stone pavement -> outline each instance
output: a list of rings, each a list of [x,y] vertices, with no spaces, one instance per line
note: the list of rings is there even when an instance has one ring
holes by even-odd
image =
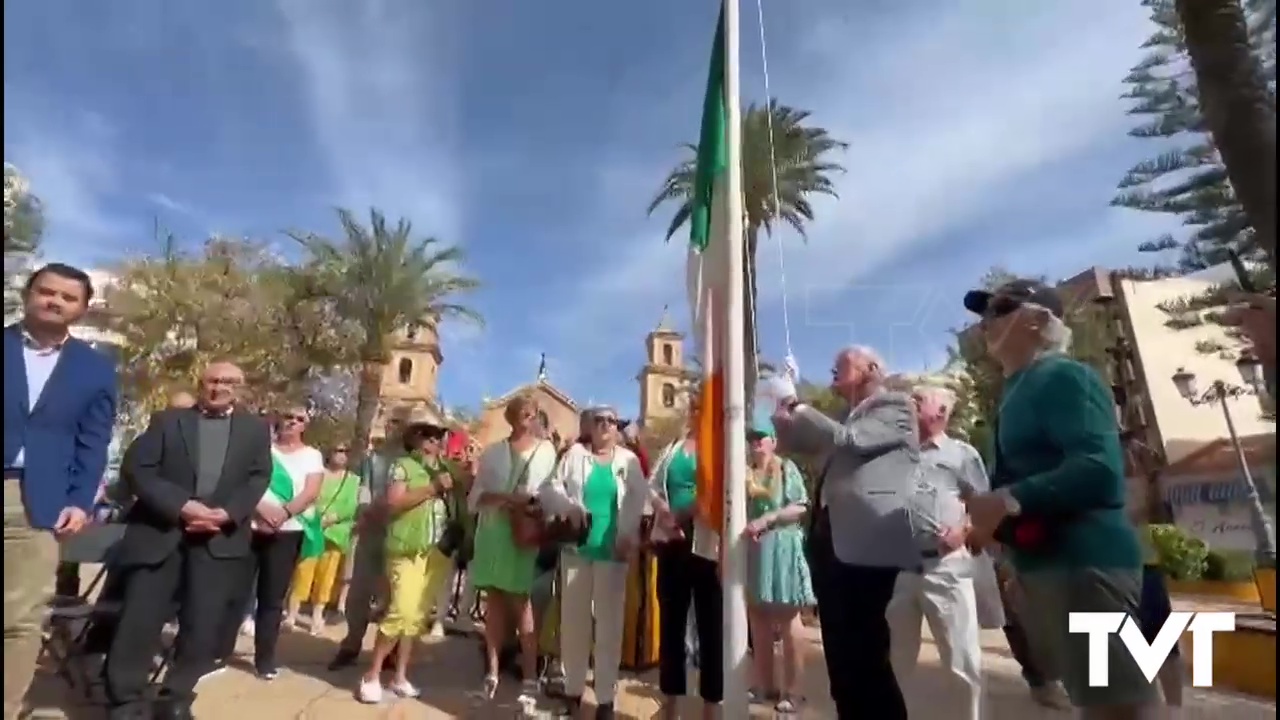
[[[323,637],[312,637],[300,632],[289,633],[281,642],[281,661],[286,670],[275,682],[260,682],[243,666],[202,682],[195,714],[201,720],[283,720],[287,718],[327,720],[450,718],[511,718],[514,714],[514,693],[510,683],[503,688],[494,704],[478,703],[472,693],[479,683],[481,668],[477,642],[470,638],[425,639],[417,654],[412,677],[423,690],[422,698],[372,706],[359,704],[352,695],[358,671],[330,673],[324,667],[335,650],[336,629]],[[1071,714],[1042,709],[1030,701],[999,631],[983,634],[988,685],[987,718],[999,720],[1069,719]],[[919,674],[906,689],[914,720],[951,720],[954,706],[949,709],[950,679],[939,668],[935,649],[926,637]],[[1223,694],[1192,691],[1182,720],[1274,720],[1276,704]],[[802,718],[835,718],[827,696],[827,683],[817,628],[806,630],[804,688],[807,701]],[[76,703],[60,679],[44,675],[30,694],[38,716],[91,720],[103,717],[102,711]],[[656,672],[625,679],[617,707],[619,718],[652,718],[657,710]],[[685,718],[698,718],[697,703],[691,700],[682,713]],[[244,656],[251,652],[251,641],[242,640],[239,650]],[[751,717],[769,717],[771,713],[755,709]]]

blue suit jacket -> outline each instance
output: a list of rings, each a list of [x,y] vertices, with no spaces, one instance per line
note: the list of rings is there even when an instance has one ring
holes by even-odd
[[[71,338],[63,345],[56,366],[34,406],[29,401],[21,330],[15,324],[4,328],[3,467],[10,468],[22,448],[24,468],[22,484],[24,503],[33,527],[51,529],[62,509],[72,505],[90,511],[106,466],[116,411],[116,372],[110,359],[83,341]]]

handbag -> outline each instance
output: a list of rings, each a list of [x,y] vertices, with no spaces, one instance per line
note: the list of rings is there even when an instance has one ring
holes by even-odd
[[[535,550],[541,548],[543,543],[543,527],[541,510],[532,500],[528,505],[508,510],[510,528],[513,542],[518,548]],[[528,458],[521,463],[518,471],[513,473],[508,484],[509,492],[520,485],[537,450],[536,447]],[[511,455],[514,468],[517,455],[512,448]]]
[[[457,506],[458,498],[455,490],[451,488],[447,493],[444,504],[446,516],[444,526],[435,544],[435,548],[446,557],[455,558],[463,548],[466,540],[466,528],[461,518]]]

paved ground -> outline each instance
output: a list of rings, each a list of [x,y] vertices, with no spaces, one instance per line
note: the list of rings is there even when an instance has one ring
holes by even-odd
[[[512,687],[503,688],[495,704],[483,705],[472,697],[480,677],[480,660],[474,639],[456,638],[425,640],[418,653],[412,678],[423,688],[423,698],[374,706],[360,705],[352,696],[357,672],[330,673],[324,668],[335,647],[333,634],[318,638],[293,632],[281,641],[281,660],[287,671],[271,684],[259,681],[241,667],[202,683],[195,715],[202,720],[283,720],[287,718],[331,720],[446,718],[511,718],[514,712]],[[1035,720],[1039,718],[1070,719],[1070,714],[1042,709],[1030,701],[999,631],[984,635],[988,689],[987,717],[999,720]],[[949,679],[939,668],[933,647],[927,639],[919,675],[907,689],[914,720],[948,720],[954,716],[948,703],[952,690]],[[1274,720],[1277,705],[1236,696],[1194,691],[1183,715],[1184,720]],[[820,640],[816,629],[810,629],[804,641],[808,666],[803,689],[809,699],[802,718],[835,718],[827,697],[827,676],[822,666]],[[30,696],[40,717],[102,718],[102,712],[77,703],[58,678],[42,676]],[[655,672],[626,679],[617,707],[621,718],[652,718],[657,708]],[[698,717],[697,702],[690,702],[682,716]],[[248,653],[250,643],[242,640],[240,651]],[[769,717],[770,713],[753,711],[753,717]],[[1201,609],[1210,609],[1209,604],[1195,603]]]

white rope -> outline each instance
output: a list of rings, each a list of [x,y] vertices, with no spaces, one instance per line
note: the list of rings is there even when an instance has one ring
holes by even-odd
[[[780,230],[777,224],[782,222],[778,185],[778,176],[772,108],[773,96],[771,92],[763,7],[763,0],[756,0],[762,63],[762,71],[766,100],[766,113],[770,160],[770,165],[775,229]],[[785,360],[788,365],[794,363],[791,333],[789,319],[789,306],[785,266],[785,254],[782,239],[778,233],[772,233],[777,244],[782,300],[782,309],[786,355]],[[755,326],[755,301],[753,297],[749,310]],[[747,278],[750,283],[753,278]]]

